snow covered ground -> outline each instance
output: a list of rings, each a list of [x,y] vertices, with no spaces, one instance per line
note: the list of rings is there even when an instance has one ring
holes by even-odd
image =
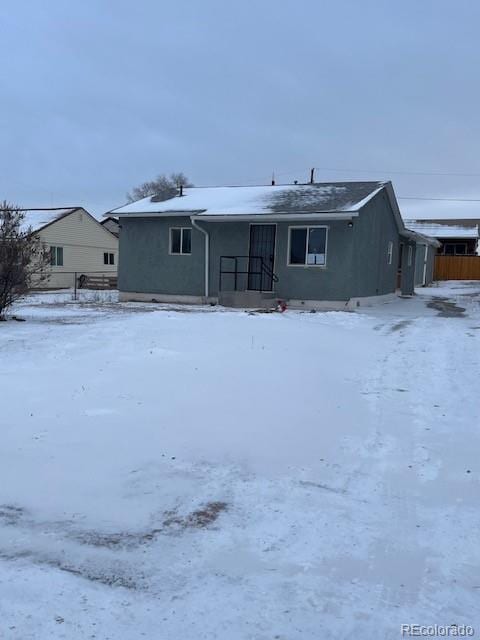
[[[10,640],[67,639],[256,640],[400,638],[400,624],[475,624],[480,634],[479,456],[480,340],[480,283],[452,283],[419,291],[417,296],[357,312],[259,314],[215,309],[116,303],[110,293],[73,303],[70,294],[37,294],[16,307],[15,313],[27,321],[0,323],[0,637]]]

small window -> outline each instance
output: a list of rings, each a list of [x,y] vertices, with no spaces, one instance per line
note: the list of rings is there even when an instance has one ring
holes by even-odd
[[[407,266],[410,267],[412,266],[413,254],[413,249],[412,245],[409,245],[408,247],[407,262]]]
[[[392,264],[393,258],[393,241],[389,241],[387,247],[387,264],[390,265]]]
[[[327,227],[289,227],[289,244],[288,265],[293,266],[297,265],[310,266],[326,266],[326,260],[327,232]]]
[[[104,265],[114,265],[115,263],[114,257],[114,253],[110,253],[106,252],[102,255],[104,255]]]
[[[306,245],[307,229],[305,228],[298,229],[294,228],[295,229],[290,229],[290,249],[289,264],[293,265],[298,264],[305,264]]]
[[[170,228],[170,253],[177,255],[187,255],[191,254],[191,228]]]
[[[63,266],[63,247],[50,246],[50,262],[51,266]]]
[[[446,243],[444,246],[444,255],[467,255],[467,243]]]

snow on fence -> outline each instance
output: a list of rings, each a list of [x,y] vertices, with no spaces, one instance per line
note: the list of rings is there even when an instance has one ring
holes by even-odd
[[[74,272],[73,279],[74,299],[77,299],[77,293],[79,289],[94,290],[109,290],[117,288],[117,275],[115,274],[103,272]]]

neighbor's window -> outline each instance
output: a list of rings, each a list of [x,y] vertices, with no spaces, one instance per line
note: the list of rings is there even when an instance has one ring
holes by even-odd
[[[446,243],[443,248],[443,253],[446,255],[465,255],[467,252],[467,247],[466,243]]]
[[[387,247],[387,264],[391,265],[392,264],[393,256],[393,241],[389,241]]]
[[[50,265],[53,266],[63,266],[63,247],[51,246],[50,249]]]
[[[170,228],[170,253],[173,254],[183,255],[191,254],[191,228]]]
[[[113,265],[115,264],[114,253],[110,253],[106,252],[102,255],[104,255],[104,265]]]
[[[297,265],[314,266],[326,266],[327,227],[289,227],[289,242],[288,265],[293,266]]]
[[[413,252],[413,248],[410,244],[408,247],[407,262],[407,266],[412,266]]]

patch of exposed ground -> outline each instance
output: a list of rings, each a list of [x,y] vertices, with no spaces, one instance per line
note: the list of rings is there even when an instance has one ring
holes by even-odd
[[[390,331],[390,333],[392,333],[400,331],[406,328],[410,325],[411,325],[413,321],[411,320],[403,320],[398,322],[391,326]]]
[[[183,529],[194,528],[204,528],[216,521],[220,514],[227,509],[227,503],[220,501],[215,501],[213,502],[209,502],[203,507],[194,511],[186,516],[178,516],[175,512],[171,512],[168,517],[164,522],[164,526],[167,527],[176,526]]]
[[[456,302],[453,302],[447,298],[436,297],[427,303],[427,307],[438,311],[438,316],[451,318],[456,317],[461,317],[465,316],[466,309],[457,305]]]
[[[181,516],[177,511],[165,512],[160,526],[149,530],[137,532],[118,532],[108,533],[96,531],[84,531],[72,530],[72,521],[44,523],[38,523],[28,517],[24,509],[14,505],[0,505],[0,526],[9,526],[18,528],[22,531],[38,531],[39,536],[44,535],[62,537],[93,548],[127,551],[152,542],[160,535],[166,535],[188,529],[203,529],[214,523],[228,506],[226,502],[218,501],[211,501],[190,513]],[[25,560],[38,565],[48,566],[77,576],[90,581],[114,587],[122,587],[136,590],[145,588],[145,576],[138,575],[138,569],[131,567],[129,563],[116,557],[94,557],[78,563],[67,557],[64,552],[44,551],[25,548],[12,551],[0,549],[0,559],[10,561]]]
[[[160,526],[141,532],[123,532],[105,533],[94,531],[75,533],[71,536],[82,544],[99,547],[114,548],[118,547],[133,548],[152,541],[161,534],[168,534],[174,531],[189,529],[202,529],[214,523],[222,512],[228,508],[227,503],[220,501],[213,501],[207,503],[202,507],[186,515],[181,515],[176,511],[169,511],[164,514],[164,518]]]
[[[228,508],[227,503],[222,501],[210,501],[200,508],[186,515],[181,515],[176,511],[168,511],[163,514],[163,519],[159,526],[146,530],[134,532],[118,532],[84,531],[72,530],[72,521],[45,523],[37,523],[30,519],[26,518],[26,513],[23,508],[12,505],[0,505],[0,525],[7,526],[20,526],[27,529],[36,529],[44,533],[63,533],[69,538],[87,546],[110,548],[133,548],[151,542],[160,534],[168,534],[178,530],[195,529],[203,529],[214,523],[223,511]]]
[[[133,578],[134,568],[131,572],[128,567],[122,567],[121,563],[115,562],[115,570],[103,568],[96,562],[77,564],[67,561],[66,559],[56,558],[46,554],[30,551],[6,552],[0,549],[0,559],[8,561],[27,560],[34,564],[42,566],[47,566],[64,572],[69,573],[90,581],[113,587],[122,587],[134,590],[142,588],[142,583],[143,575],[139,577],[137,573]]]
[[[0,524],[11,526],[16,525],[24,515],[24,510],[20,507],[13,505],[6,504],[8,505],[0,505]]]
[[[338,488],[329,486],[325,484],[308,481],[299,481],[300,486],[316,488],[320,489],[334,493],[341,494],[345,494],[348,492],[343,488]]]

